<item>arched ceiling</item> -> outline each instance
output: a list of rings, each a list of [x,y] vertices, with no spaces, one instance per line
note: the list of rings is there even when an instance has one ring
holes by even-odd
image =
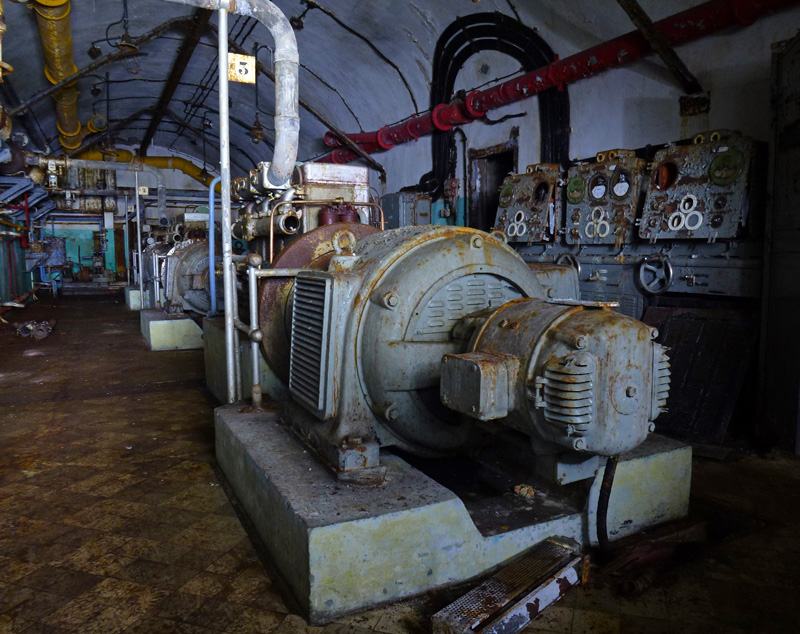
[[[564,56],[633,28],[616,2],[607,2],[599,14],[593,2],[562,3],[549,0],[316,0],[275,0],[288,17],[302,16],[302,28],[296,31],[300,56],[300,98],[326,119],[346,132],[375,129],[428,107],[431,60],[438,35],[457,17],[475,12],[500,11],[538,29],[556,52]],[[120,127],[113,136],[121,144],[137,146],[144,135],[151,115],[139,112],[156,105],[185,36],[184,30],[174,29],[143,45],[137,58],[114,62],[78,81],[80,118],[84,123],[92,113],[109,114],[111,128]],[[200,159],[203,155],[203,142],[197,133],[206,129],[206,161],[213,171],[217,163],[218,105],[216,87],[216,37],[211,29],[200,39],[169,105],[171,112],[160,124],[152,143]],[[26,5],[5,1],[7,29],[3,44],[4,59],[15,68],[8,80],[22,103],[49,85],[43,73],[43,58],[34,15]],[[112,52],[122,30],[123,0],[72,0],[71,17],[75,63],[80,70],[93,61],[87,53],[94,42],[104,54]],[[235,174],[272,155],[268,143],[253,144],[248,132],[255,119],[255,87],[244,84],[231,84],[231,140]],[[129,0],[129,33],[136,38],[172,18],[193,15],[194,9],[162,0]],[[328,127],[301,107],[301,137],[299,157],[303,161],[326,152],[321,140]],[[230,37],[249,52],[259,43],[273,46],[267,30],[253,19],[230,15]],[[59,151],[54,105],[50,98],[35,105],[31,112],[52,150]],[[272,138],[273,83],[261,75],[258,83],[260,116],[269,143]],[[654,0],[643,3],[654,20],[697,3],[692,0],[677,0],[666,9]],[[655,62],[642,62],[640,72],[665,77],[665,71]],[[261,62],[271,67],[270,51],[262,49],[258,56]],[[213,14],[209,24],[216,25],[217,17]]]

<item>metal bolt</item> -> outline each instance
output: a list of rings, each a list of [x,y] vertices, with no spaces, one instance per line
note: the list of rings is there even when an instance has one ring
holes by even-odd
[[[656,427],[654,422],[649,422],[647,428],[648,433],[652,433],[654,432]]]
[[[587,339],[584,335],[580,335],[575,338],[574,344],[575,343],[576,348],[585,348],[587,344]]]
[[[399,417],[399,412],[394,405],[390,405],[387,409],[385,414],[387,419],[391,421],[395,420]]]
[[[585,449],[586,445],[585,440],[582,438],[577,438],[579,439],[575,439],[573,443],[573,447],[576,451],[580,451]]]
[[[250,331],[249,336],[251,340],[252,341],[261,342],[263,339],[263,332],[259,329],[254,329]]]
[[[471,405],[471,412],[475,413],[476,411],[477,413],[477,406],[473,405],[472,407]]]
[[[626,389],[626,396],[630,398],[634,397],[636,394],[636,390],[635,386],[628,386]]]
[[[263,263],[263,259],[259,254],[253,253],[249,253],[246,258],[246,263],[250,266],[258,268]]]
[[[474,372],[478,372],[479,370],[478,366],[476,365],[472,365],[471,367],[471,371]]]
[[[499,324],[500,327],[504,328],[508,326],[509,322],[509,320],[507,319],[502,319]]]
[[[483,238],[477,235],[472,237],[471,241],[471,245],[475,248],[482,248],[483,244]]]
[[[383,297],[385,305],[389,308],[393,308],[397,307],[399,303],[399,299],[397,295],[393,292],[389,291],[389,292],[385,293]]]
[[[659,336],[659,332],[656,328],[652,328],[650,332],[651,339],[655,339]]]

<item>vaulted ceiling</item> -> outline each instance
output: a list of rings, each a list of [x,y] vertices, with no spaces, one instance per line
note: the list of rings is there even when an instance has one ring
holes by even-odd
[[[295,22],[300,58],[300,98],[323,118],[346,132],[375,129],[429,107],[431,61],[438,36],[456,17],[477,12],[501,12],[539,30],[557,54],[569,54],[633,28],[615,1],[564,3],[541,0],[358,0],[276,0],[276,4]],[[122,144],[137,146],[145,135],[153,108],[158,101],[186,35],[185,29],[173,28],[142,46],[136,56],[106,65],[78,81],[80,119],[85,122],[93,112],[108,116],[115,139]],[[218,161],[216,14],[211,16],[209,29],[202,35],[151,143],[200,159],[204,156],[212,170]],[[15,68],[7,80],[21,102],[49,86],[43,72],[43,57],[34,15],[25,4],[5,1],[7,32],[4,38],[3,58]],[[256,117],[256,87],[244,84],[231,84],[231,140],[235,174],[271,157],[273,84],[262,75],[257,86],[260,123],[266,128],[265,142],[254,144],[249,133]],[[124,31],[124,0],[72,0],[71,17],[75,63],[79,70],[93,61],[88,52],[94,44],[103,55],[113,52]],[[134,39],[172,18],[193,15],[193,8],[160,0],[128,0],[128,32]],[[273,46],[267,30],[252,18],[230,15],[230,38],[250,53],[259,45]],[[301,137],[299,158],[305,160],[325,152],[321,139],[328,126],[301,106]],[[40,130],[53,152],[59,150],[54,103],[49,98],[33,106],[27,127]],[[666,8],[653,0],[642,3],[655,19],[697,4],[692,0],[674,0]],[[641,71],[666,77],[664,69],[654,62],[642,62]],[[270,50],[259,49],[258,60],[271,67]]]

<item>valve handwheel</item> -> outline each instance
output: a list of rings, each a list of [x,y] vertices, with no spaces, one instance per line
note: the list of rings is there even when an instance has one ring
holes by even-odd
[[[674,270],[671,262],[667,256],[652,256],[644,259],[639,266],[638,273],[638,279],[641,286],[645,291],[651,294],[659,294],[663,293],[669,289],[672,283]]]

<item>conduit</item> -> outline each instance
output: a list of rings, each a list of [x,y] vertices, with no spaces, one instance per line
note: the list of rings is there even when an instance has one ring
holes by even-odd
[[[299,133],[299,107],[298,76],[299,60],[294,32],[287,18],[270,0],[167,0],[175,3],[207,9],[224,10],[257,19],[268,29],[275,43],[274,58],[275,92],[275,136],[274,153],[267,176],[268,181],[277,188],[286,186],[290,180],[295,164],[298,149]]]
[[[157,183],[158,215],[160,224],[165,225],[170,224],[166,212],[166,180],[160,169],[153,166],[134,163],[119,163],[112,161],[98,161],[34,155],[28,155],[26,161],[28,165],[38,166],[47,169],[51,166],[60,167],[64,169],[75,168],[121,171],[146,172],[152,174],[156,179]]]
[[[506,81],[484,90],[476,90],[468,94],[464,101],[437,105],[429,113],[412,117],[404,122],[375,131],[348,135],[351,140],[357,143],[368,153],[384,150],[435,132],[449,130],[454,126],[469,123],[484,116],[490,110],[531,97],[543,91],[595,75],[601,71],[631,62],[654,51],[639,31],[636,30],[561,60],[557,60],[536,70]],[[798,4],[798,0],[712,0],[654,23],[655,27],[672,46],[692,41],[734,26],[748,26],[766,13]],[[318,161],[322,162],[347,163],[358,158],[357,154],[343,147],[337,136],[329,132],[325,136],[325,143],[336,149]]]
[[[160,156],[137,157],[129,150],[118,149],[113,152],[116,162],[125,163],[132,163],[136,162],[160,169],[172,169],[180,171],[208,188],[215,177],[207,173],[191,161],[183,157],[173,156],[166,157]],[[80,159],[100,161],[104,161],[108,155],[98,150],[87,150],[77,154]]]
[[[74,62],[70,16],[71,8],[70,0],[30,0],[28,5],[35,13],[43,51],[45,64],[44,71],[46,77],[51,84],[56,84],[78,71]],[[104,130],[108,124],[101,115],[94,115],[84,131],[79,120],[77,103],[78,95],[76,81],[65,86],[53,95],[56,105],[57,125],[60,135],[59,139],[62,146],[69,150],[76,149],[87,134]],[[18,2],[24,2],[28,0],[12,0]]]

